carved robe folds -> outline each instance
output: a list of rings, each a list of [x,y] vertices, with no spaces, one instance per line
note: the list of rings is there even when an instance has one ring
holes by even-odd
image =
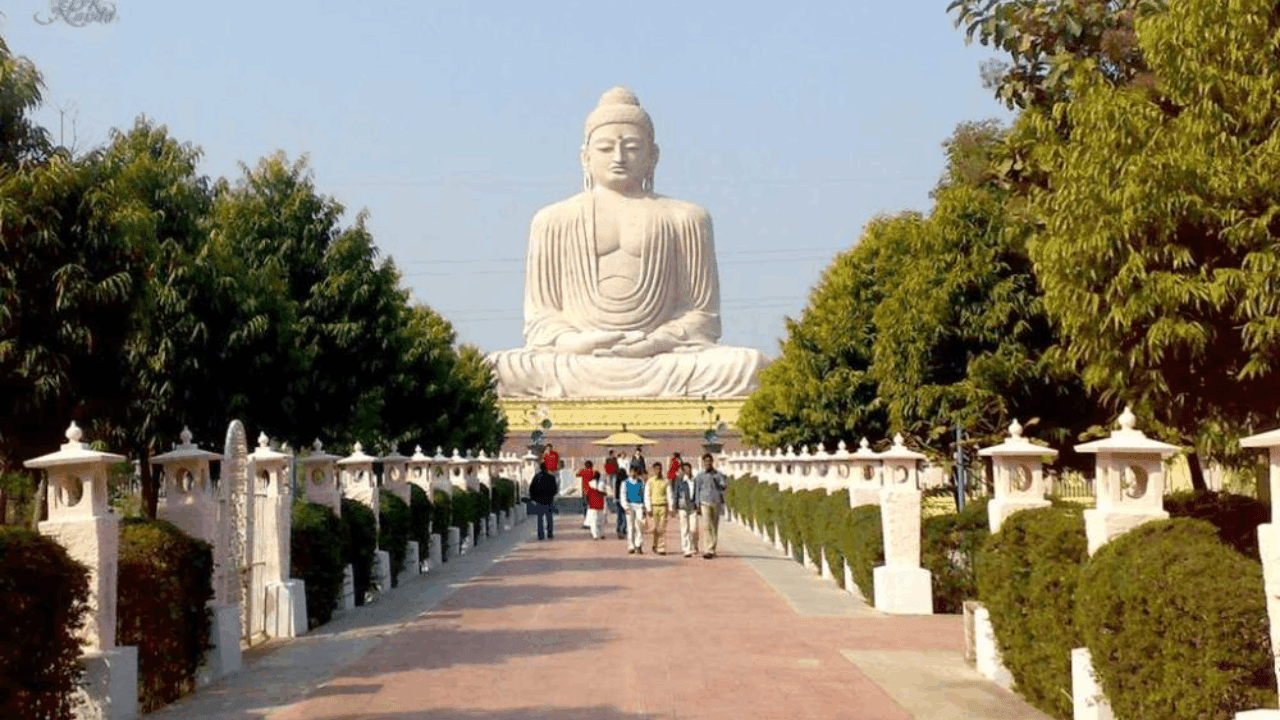
[[[702,207],[662,197],[645,198],[647,219],[639,260],[639,273],[633,290],[617,297],[601,293],[591,195],[583,193],[542,209],[533,220],[528,247],[524,309],[525,348],[495,352],[488,357],[497,374],[499,394],[505,397],[734,397],[747,395],[758,386],[757,372],[767,363],[761,351],[719,345],[720,327],[718,279],[710,219]],[[554,343],[562,334],[591,330],[630,332],[673,337],[681,343],[672,351],[639,358],[559,352]]]

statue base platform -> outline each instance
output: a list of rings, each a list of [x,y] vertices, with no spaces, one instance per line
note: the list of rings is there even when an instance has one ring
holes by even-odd
[[[725,452],[742,449],[736,424],[746,397],[731,398],[594,398],[549,399],[501,398],[500,404],[508,419],[508,432],[502,451],[524,455],[530,442],[530,435],[543,417],[549,418],[552,424],[545,441],[555,444],[562,457],[598,458],[606,454],[608,448],[592,442],[624,429],[656,442],[644,453],[655,461],[678,451],[687,458],[701,455],[704,431],[720,422],[725,423],[729,429],[719,435]],[[629,455],[633,447],[614,448]]]
[[[106,651],[93,651],[83,654],[79,659],[84,671],[84,682],[76,693],[74,714],[77,720],[131,720],[138,717],[138,656],[136,646],[119,646]]]

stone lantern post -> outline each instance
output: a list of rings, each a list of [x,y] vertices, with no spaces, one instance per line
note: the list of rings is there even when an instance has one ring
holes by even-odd
[[[381,459],[382,465],[382,487],[388,492],[398,497],[408,505],[411,501],[410,492],[407,480],[407,473],[406,466],[409,459],[393,448],[392,452]]]
[[[880,611],[895,614],[932,615],[931,573],[920,566],[921,500],[918,465],[926,456],[906,448],[900,434],[895,436],[893,446],[879,455],[883,468],[883,486],[880,492],[880,502],[884,540],[885,564],[874,569],[875,606]]]
[[[449,458],[443,455],[442,448],[438,446],[434,455],[432,456],[430,464],[433,490],[439,490],[451,495],[453,491],[453,486],[451,482],[449,468]]]
[[[260,512],[261,523],[255,530],[255,542],[260,543],[253,551],[253,572],[262,572],[261,585],[264,595],[254,598],[250,626],[251,636],[262,630],[268,638],[297,637],[308,630],[303,580],[290,578],[291,558],[292,484],[290,474],[291,455],[270,449],[268,436],[259,434],[257,449],[248,456],[249,472],[255,495],[255,512]],[[263,624],[259,629],[257,617],[260,612]],[[258,580],[254,578],[251,585],[257,587]]]
[[[1179,447],[1151,439],[1135,428],[1136,418],[1128,407],[1117,420],[1121,427],[1107,438],[1075,446],[1077,453],[1096,453],[1095,491],[1096,508],[1084,512],[1090,556],[1108,541],[1146,522],[1170,517],[1163,507],[1163,496],[1167,485],[1163,461],[1179,451]]]
[[[313,444],[313,451],[301,460],[304,470],[301,484],[303,499],[309,502],[320,504],[329,507],[337,517],[341,517],[341,500],[336,463],[341,457],[323,452],[323,444],[317,438]]]
[[[1077,452],[1096,453],[1095,490],[1096,508],[1084,511],[1088,549],[1090,556],[1112,539],[1147,522],[1170,517],[1163,507],[1163,497],[1166,486],[1164,460],[1179,451],[1178,447],[1148,438],[1136,428],[1136,417],[1127,406],[1118,420],[1120,427],[1107,438],[1075,446]],[[1081,647],[1072,650],[1073,705],[1075,717],[1081,720],[1112,720],[1114,716],[1109,703],[1097,682],[1088,648]]]
[[[991,533],[998,532],[1004,520],[1016,511],[1049,506],[1049,501],[1045,499],[1044,462],[1058,455],[1056,450],[1035,445],[1023,436],[1023,428],[1015,418],[1009,427],[1009,436],[1003,443],[979,450],[979,457],[992,457],[994,496],[987,506]]]
[[[343,497],[362,503],[372,510],[375,521],[375,537],[380,534],[380,507],[379,490],[372,465],[377,459],[363,452],[363,445],[356,441],[351,455],[337,461],[341,471]],[[378,548],[375,552],[374,567],[374,578],[380,593],[390,589],[390,563],[389,552]]]
[[[213,646],[197,680],[198,685],[205,685],[222,676],[238,671],[242,664],[240,641],[241,624],[238,598],[226,598],[226,573],[235,571],[235,565],[229,556],[228,539],[219,529],[219,506],[211,480],[210,461],[223,458],[219,454],[204,450],[191,443],[192,433],[185,427],[180,435],[182,442],[171,451],[154,456],[150,462],[162,469],[165,485],[165,502],[158,507],[158,517],[212,546],[215,566],[212,580],[215,594],[209,605],[213,615],[212,640]]]
[[[435,502],[434,496],[432,458],[424,454],[419,444],[406,464],[406,475],[408,482],[421,488],[431,502]],[[429,538],[428,557],[422,571],[427,572],[443,565],[441,529],[433,526]]]
[[[1267,449],[1269,457],[1269,485],[1272,508],[1271,522],[1258,526],[1258,538],[1263,569],[1272,648],[1280,648],[1280,528],[1280,510],[1276,507],[1280,497],[1280,429],[1241,439],[1241,446],[1247,448]],[[1280,709],[1260,709],[1241,712],[1235,715],[1236,720],[1280,720]],[[1280,662],[1275,665],[1275,673],[1280,679]]]
[[[849,456],[852,471],[849,486],[849,500],[851,509],[866,505],[878,505],[880,501],[880,492],[882,488],[882,460],[880,454],[872,450],[865,436],[860,441],[859,449]]]
[[[67,440],[58,451],[25,461],[26,468],[45,470],[48,477],[48,519],[37,524],[39,532],[52,538],[64,547],[72,558],[85,565],[89,571],[89,607],[85,623],[79,633],[85,643],[81,661],[85,669],[85,690],[90,713],[112,720],[123,720],[137,716],[138,659],[137,647],[116,647],[119,520],[108,504],[108,473],[110,465],[127,460],[124,456],[92,450],[82,441],[82,430],[72,421],[65,434]]]

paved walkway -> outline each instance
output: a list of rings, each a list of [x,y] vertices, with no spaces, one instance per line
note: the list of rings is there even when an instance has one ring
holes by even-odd
[[[348,613],[306,637],[256,651],[246,671],[148,717],[227,720],[422,720],[441,718],[520,720],[530,718],[626,720],[755,718],[903,720],[976,718],[1038,720],[1045,718],[962,664],[963,624],[959,616],[885,617],[785,558],[741,528],[724,525],[719,558],[627,554],[622,539],[593,541],[571,514],[562,514],[554,541],[534,540],[532,521],[446,566],[444,572],[411,581],[375,604]],[[679,548],[673,522],[667,548]]]

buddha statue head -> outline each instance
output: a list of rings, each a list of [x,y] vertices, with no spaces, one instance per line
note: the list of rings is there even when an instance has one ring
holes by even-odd
[[[581,159],[584,175],[584,189],[591,191],[598,186],[626,195],[638,196],[652,193],[654,172],[660,152],[654,141],[654,130],[652,120],[633,93],[623,87],[615,87],[602,94],[597,106],[588,116],[585,123]]]

